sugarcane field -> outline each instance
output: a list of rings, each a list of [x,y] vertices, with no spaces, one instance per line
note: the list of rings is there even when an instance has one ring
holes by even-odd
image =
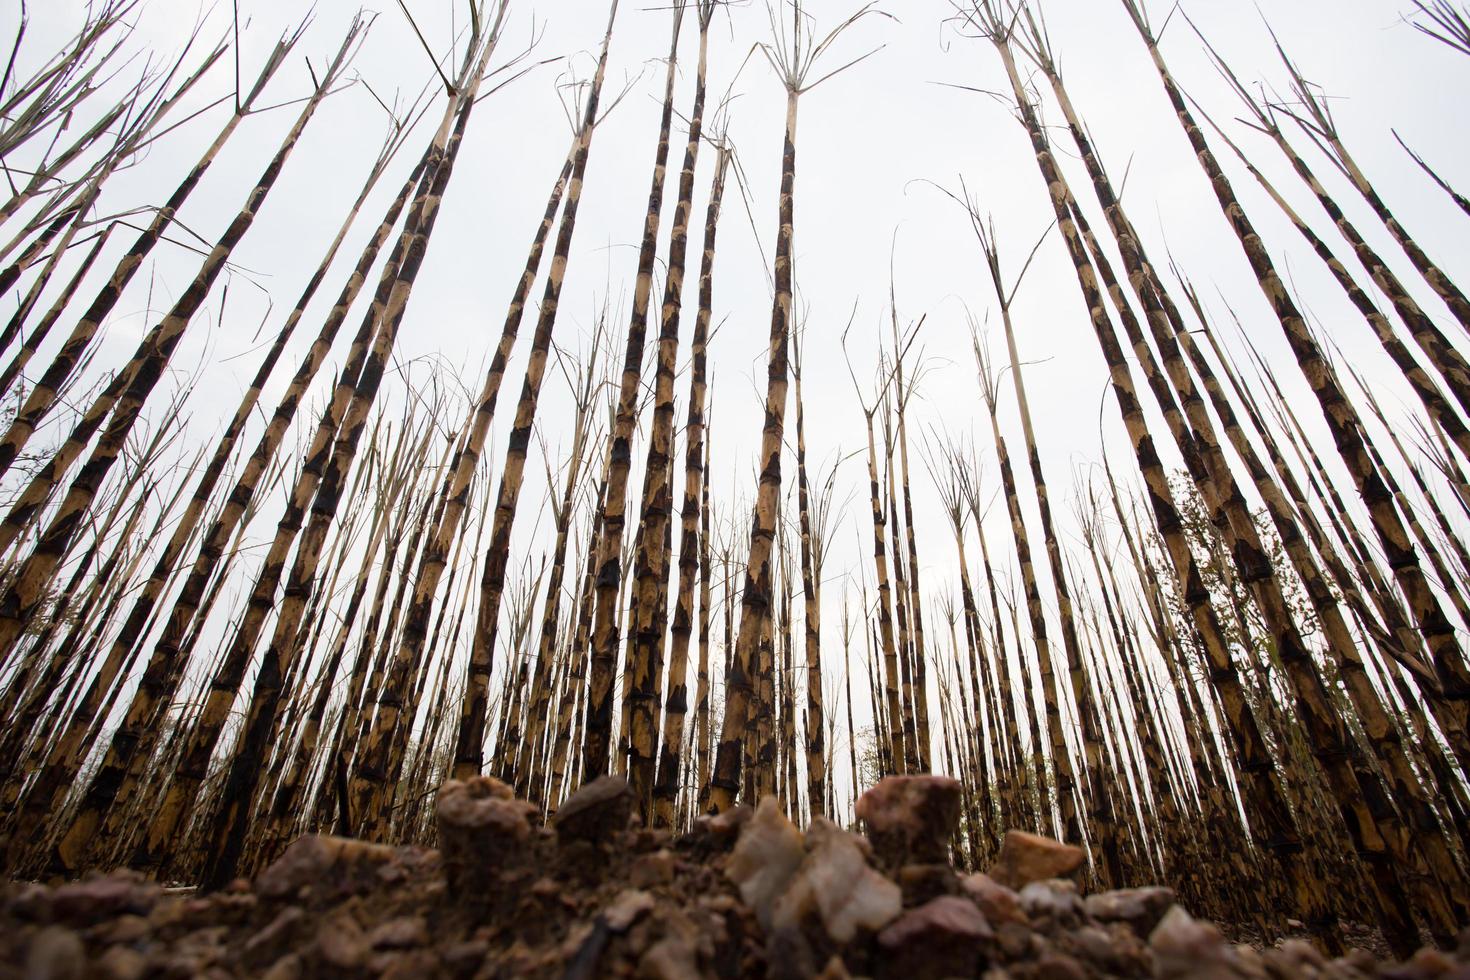
[[[1457,0],[510,0],[0,0],[0,980],[563,978],[1421,980],[1470,978],[1470,3]]]

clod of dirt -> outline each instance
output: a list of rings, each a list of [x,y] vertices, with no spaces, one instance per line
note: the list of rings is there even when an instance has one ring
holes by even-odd
[[[319,892],[344,894],[369,886],[376,881],[379,872],[393,863],[398,856],[394,848],[346,838],[318,835],[308,835],[298,839],[260,875],[255,884],[255,891],[263,897],[274,899],[295,895],[302,889],[311,889]]]
[[[878,857],[885,867],[895,868],[911,864],[927,864],[948,861],[948,845],[960,816],[962,786],[958,781],[947,777],[926,775],[906,777],[887,777],[862,795],[856,803],[856,815],[863,824]]]
[[[538,812],[532,804],[515,799],[510,786],[489,777],[478,777],[465,781],[451,780],[440,789],[435,811],[441,846],[441,857],[451,898],[467,902],[479,902],[492,893],[497,874],[504,868],[515,863],[526,853],[525,844],[531,834],[530,820]]]
[[[984,946],[994,935],[989,923],[971,901],[946,895],[909,911],[878,935],[878,944],[891,954],[888,969],[891,974],[917,980],[955,976],[973,976],[984,956]]]
[[[626,830],[632,813],[633,793],[626,780],[613,776],[604,776],[584,786],[567,799],[558,810],[553,823],[559,839],[565,842],[582,841],[596,845],[609,841]]]

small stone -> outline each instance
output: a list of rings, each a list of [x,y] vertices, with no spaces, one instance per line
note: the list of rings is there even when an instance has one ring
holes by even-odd
[[[1181,907],[1175,904],[1164,916],[1150,936],[1149,943],[1154,955],[1156,980],[1225,980],[1262,975],[1263,971],[1251,969],[1236,950],[1224,942],[1220,932],[1214,926],[1196,921]]]
[[[715,837],[728,840],[729,844],[733,845],[743,827],[754,815],[754,808],[748,805],[742,804],[718,814],[701,816],[696,821],[696,829]]]
[[[194,972],[201,972],[203,968],[220,962],[225,956],[225,942],[231,927],[224,925],[219,925],[197,929],[180,938],[174,945],[174,950],[195,963]]]
[[[1355,978],[1359,976],[1366,977],[1373,973],[1376,961],[1371,953],[1361,948],[1354,947],[1347,950],[1346,954],[1333,961],[1334,967],[1346,977]],[[1459,958],[1463,961],[1468,958],[1464,955],[1463,946],[1457,951]]]
[[[1229,951],[1228,955],[1233,961],[1233,969],[1236,975],[1253,980],[1267,980],[1268,976],[1261,953],[1252,946],[1243,944],[1227,945]],[[1332,980],[1348,980],[1348,978],[1332,978]]]
[[[821,974],[819,974],[817,980],[852,980],[851,975],[844,961],[840,955],[835,954],[831,956]]]
[[[896,876],[902,891],[905,905],[910,907],[923,904],[940,896],[957,894],[960,889],[957,875],[949,864],[914,864],[901,867]]]
[[[125,914],[102,924],[91,931],[88,936],[95,942],[102,944],[127,944],[134,943],[150,934],[153,928],[148,919],[142,916],[133,914]]]
[[[376,968],[380,980],[421,980],[425,977],[434,977],[437,973],[438,960],[430,950],[414,950],[406,952],[398,951],[381,954],[379,959],[370,964],[370,968]]]
[[[148,971],[148,963],[146,957],[138,951],[126,945],[112,945],[97,959],[96,968],[100,976],[110,980],[140,980]]]
[[[446,969],[454,976],[471,975],[480,967],[489,951],[488,942],[479,939],[450,942],[440,949],[440,957]]]
[[[947,776],[888,776],[858,798],[855,814],[864,824],[875,851],[884,865],[894,868],[907,864],[931,864],[947,862],[949,842],[958,824],[961,805],[961,783]]]
[[[572,927],[558,949],[559,957],[565,965],[561,980],[590,980],[597,976],[598,963],[612,935],[602,917],[595,921],[578,923]]]
[[[429,943],[429,934],[426,920],[418,916],[409,916],[392,919],[379,925],[367,934],[367,942],[373,949],[383,949],[387,948],[402,949],[424,946]]]
[[[1086,968],[1073,957],[1058,953],[1048,953],[1037,962],[1032,977],[1036,980],[1088,980],[1089,974]]]
[[[663,848],[670,842],[670,836],[668,830],[661,828],[646,828],[638,826],[639,818],[635,813],[632,819],[631,831],[626,840],[626,845],[631,853],[640,854],[650,853]]]
[[[1107,931],[1095,926],[1083,926],[1070,933],[1070,940],[1073,947],[1087,959],[1099,964],[1111,964],[1115,956],[1113,937]]]
[[[1140,934],[1149,934],[1176,900],[1172,889],[1161,887],[1145,888],[1118,890],[1091,895],[1086,898],[1084,904],[1086,913],[1094,919],[1103,922],[1123,922],[1129,924]]]
[[[1085,853],[1082,849],[1047,838],[1021,831],[1012,830],[1007,832],[998,856],[988,872],[990,878],[1003,885],[1017,890],[1034,881],[1071,876],[1084,863]]]
[[[1021,889],[1019,896],[1021,908],[1032,922],[1042,920],[1064,926],[1074,925],[1081,919],[1084,907],[1075,883],[1067,880],[1053,879],[1033,882]]]
[[[455,900],[481,902],[498,891],[495,880],[500,870],[524,857],[531,832],[530,818],[537,810],[532,804],[514,799],[512,789],[498,780],[484,776],[463,780],[450,780],[440,787],[435,811],[441,846],[441,857],[450,894]]]
[[[769,927],[775,903],[781,897],[804,857],[803,836],[785,816],[775,797],[767,797],[760,802],[755,815],[746,825],[726,865],[726,875],[736,883],[747,906],[753,909],[763,927]]]
[[[1456,965],[1449,955],[1431,948],[1423,948],[1397,967],[1379,971],[1379,977],[1383,980],[1435,980],[1440,977],[1446,980],[1459,980],[1465,975],[1463,969],[1457,971]]]
[[[640,916],[654,908],[655,900],[648,892],[634,889],[627,889],[620,893],[602,913],[601,917],[609,930],[615,933],[622,933],[627,931]]]
[[[70,930],[55,925],[41,930],[31,941],[25,964],[24,976],[29,980],[79,980],[84,976],[86,965],[85,949],[79,936]]]
[[[160,902],[148,915],[150,926],[157,932],[165,932],[183,924],[189,916],[188,902],[173,899]]]
[[[1113,923],[1099,929],[1105,929],[1111,941],[1111,946],[1107,961],[1109,969],[1120,976],[1143,976],[1152,973],[1152,960],[1146,944],[1146,934],[1138,934],[1126,923]]]
[[[351,839],[322,835],[306,835],[293,842],[280,857],[258,876],[255,882],[256,893],[266,898],[279,899],[296,894],[300,888],[308,887],[317,893],[348,893],[373,886],[380,869],[395,859],[394,848]]]
[[[1264,952],[1263,961],[1268,971],[1274,976],[1294,977],[1305,976],[1314,976],[1322,973],[1328,963],[1321,953],[1309,942],[1299,939],[1285,939],[1278,948],[1269,949]]]
[[[672,851],[662,849],[652,853],[640,856],[632,865],[629,872],[629,881],[634,888],[647,888],[663,885],[667,885],[673,881],[675,868],[675,856]]]
[[[778,926],[798,927],[809,912],[815,912],[828,936],[840,945],[851,942],[860,928],[876,932],[901,914],[903,902],[900,888],[868,865],[862,838],[843,830],[824,818],[814,819],[806,837],[807,853],[792,883],[776,906],[774,920]]]
[[[613,776],[604,776],[585,785],[565,801],[558,810],[553,821],[558,839],[563,842],[579,840],[599,845],[627,829],[632,812],[633,794],[626,780]]]
[[[998,925],[996,941],[1000,949],[1009,960],[1019,959],[1030,954],[1038,937],[1029,926],[1013,922],[1006,922]]]
[[[909,911],[878,934],[878,944],[890,953],[889,974],[915,980],[959,976],[974,976],[980,961],[983,943],[994,937],[989,924],[971,901],[954,896],[943,896]]]
[[[287,906],[266,926],[246,941],[242,951],[246,962],[271,962],[283,948],[290,945],[293,934],[306,917],[306,913],[298,906]]]
[[[683,928],[671,928],[664,938],[652,944],[643,954],[639,962],[639,976],[648,980],[701,980],[693,926],[685,921]]]
[[[767,965],[766,980],[807,980],[815,975],[818,963],[812,942],[800,929],[790,925],[773,924],[766,932],[765,957]]]
[[[80,925],[91,924],[126,913],[147,914],[156,904],[161,892],[157,885],[137,881],[125,872],[62,885],[54,890],[51,904],[53,914],[59,919]]]
[[[4,907],[5,911],[21,919],[32,921],[49,920],[51,908],[51,889],[38,883],[30,882],[11,882],[6,888],[4,899]]]
[[[895,948],[925,937],[959,937],[969,940],[991,939],[994,933],[985,918],[972,903],[955,896],[943,896],[908,912],[879,934],[879,944],[887,948]]]
[[[304,968],[300,957],[293,953],[289,953],[277,960],[262,976],[262,980],[299,980],[304,974]]]
[[[1009,922],[1026,925],[1028,920],[1020,907],[1019,897],[1015,891],[996,882],[986,874],[979,873],[966,876],[961,881],[961,889],[975,902],[987,919],[994,925]]]
[[[317,932],[316,949],[322,961],[331,966],[344,970],[356,969],[366,959],[369,947],[362,929],[352,917],[344,913],[331,916],[322,923]]]

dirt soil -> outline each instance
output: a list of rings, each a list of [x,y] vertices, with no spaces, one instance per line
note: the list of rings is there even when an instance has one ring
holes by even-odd
[[[876,977],[909,980],[957,976],[1051,980],[1116,977],[1470,979],[1470,945],[1448,954],[1427,949],[1405,964],[1387,963],[1360,949],[1332,961],[1299,938],[1265,950],[1226,941],[1218,928],[1191,918],[1162,887],[1082,896],[1074,880],[1083,856],[1074,848],[1013,831],[988,874],[957,874],[946,860],[951,804],[958,786],[935,776],[885,780],[858,807],[868,835],[858,836],[819,819],[803,835],[772,804],[701,819],[694,833],[680,837],[631,825],[631,794],[619,779],[594,782],[566,803],[551,826],[535,826],[534,809],[489,778],[445,784],[437,804],[439,848],[391,847],[320,835],[301,838],[258,877],[213,894],[160,886],[126,870],[53,886],[16,881],[0,886],[0,978],[370,978],[561,978],[644,977],[656,980]]]

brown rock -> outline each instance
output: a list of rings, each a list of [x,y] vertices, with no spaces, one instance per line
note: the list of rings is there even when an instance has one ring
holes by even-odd
[[[1134,932],[1131,926],[1125,923],[1112,923],[1104,928],[1111,940],[1111,948],[1107,958],[1108,967],[1113,972],[1122,976],[1145,976],[1152,972],[1152,958],[1145,943],[1147,935]]]
[[[1291,978],[1322,975],[1328,966],[1326,958],[1311,943],[1301,939],[1289,939],[1282,940],[1279,947],[1266,950],[1263,956],[1264,965],[1272,977],[1284,977]],[[1338,971],[1334,971],[1328,976],[1336,976]]]
[[[668,929],[664,938],[654,943],[644,952],[639,961],[639,976],[648,980],[701,980],[696,946],[697,936],[691,923],[681,918],[678,927]]]
[[[635,813],[632,818],[631,833],[626,837],[627,846],[630,852],[640,854],[653,852],[666,847],[670,843],[671,838],[668,830],[663,828],[647,828],[639,826],[639,818]]]
[[[990,878],[998,883],[1017,890],[1034,881],[1071,876],[1085,861],[1085,853],[1079,848],[1050,839],[1021,831],[1012,830],[1007,832],[999,854],[988,872]]]
[[[321,961],[330,966],[343,970],[353,969],[361,965],[368,955],[369,947],[362,929],[350,915],[340,913],[331,916],[320,924],[317,935],[316,951]]]
[[[438,959],[430,950],[414,950],[406,952],[396,951],[385,955],[385,962],[379,967],[379,980],[421,980],[438,975]]]
[[[378,872],[395,859],[394,848],[351,839],[324,835],[307,835],[298,839],[255,880],[255,892],[264,898],[278,899],[293,895],[303,888],[308,888],[316,895],[350,893],[376,884]]]
[[[441,844],[441,858],[450,895],[454,900],[478,902],[486,900],[495,892],[495,879],[500,870],[523,859],[527,852],[525,845],[531,834],[530,818],[537,810],[531,803],[515,800],[511,788],[498,780],[483,776],[464,780],[450,780],[440,788],[436,806],[436,818]]]
[[[949,841],[958,823],[961,803],[961,785],[956,780],[939,776],[888,776],[862,795],[856,803],[856,814],[864,824],[875,851],[883,864],[895,868],[908,864],[931,864],[947,862]]]
[[[601,917],[607,928],[614,933],[625,933],[639,917],[654,908],[655,902],[652,896],[646,892],[634,889],[628,889],[620,893],[602,913]]]
[[[961,888],[978,906],[989,922],[996,926],[1008,922],[1026,925],[1027,919],[1020,906],[1019,897],[1015,891],[996,882],[986,874],[980,873],[967,876],[961,880]]]
[[[903,866],[895,876],[902,891],[905,906],[911,907],[923,904],[941,896],[957,894],[960,890],[958,877],[949,864],[916,864]]]
[[[1075,882],[1061,879],[1031,882],[1020,890],[1019,897],[1021,908],[1030,921],[1042,928],[1057,926],[1074,927],[1082,918],[1084,907]]]
[[[673,852],[663,848],[653,853],[640,856],[632,865],[629,872],[629,882],[635,888],[649,888],[662,885],[667,885],[673,881],[676,861]]]
[[[1112,966],[1115,958],[1114,936],[1100,927],[1086,925],[1069,933],[1068,937],[1071,947],[1085,959],[1097,964]]]
[[[146,974],[149,965],[145,956],[137,950],[125,945],[112,945],[97,959],[96,968],[98,975],[106,980],[139,980]]]
[[[770,926],[774,905],[783,894],[804,857],[804,842],[801,833],[785,816],[775,797],[767,797],[761,801],[754,817],[746,824],[725,868],[726,874],[738,886],[745,904],[755,911],[762,926]]]
[[[902,912],[902,896],[899,887],[869,866],[862,838],[841,829],[824,818],[815,818],[806,837],[807,852],[794,879],[776,905],[773,918],[778,927],[798,928],[810,914],[819,917],[822,929],[839,946],[850,942],[860,929],[876,931],[893,921]]]
[[[226,958],[225,943],[231,927],[224,925],[217,925],[198,929],[180,938],[174,946],[174,952],[192,964],[192,972],[201,973],[207,968],[219,963]]]
[[[150,934],[152,930],[152,926],[148,919],[142,916],[133,914],[124,914],[101,924],[89,932],[89,939],[99,944],[123,944],[134,943]]]
[[[95,923],[125,913],[141,914],[145,915],[151,911],[161,894],[161,889],[156,885],[140,881],[126,871],[62,885],[55,889],[51,897],[51,911],[57,919],[80,925]]]
[[[1265,976],[1264,970],[1224,941],[1218,929],[1206,923],[1197,922],[1181,907],[1176,905],[1168,911],[1150,936],[1149,943],[1154,955],[1156,980],[1231,980]]]
[[[38,883],[30,882],[13,882],[4,887],[4,907],[6,911],[24,920],[37,921],[49,919],[51,906],[51,889]]]
[[[996,942],[1001,951],[1008,959],[1015,960],[1029,954],[1036,945],[1039,937],[1029,926],[1013,922],[1006,922],[998,925]]]
[[[243,956],[248,965],[272,962],[283,949],[291,944],[293,936],[306,917],[306,913],[298,906],[289,906],[284,909],[266,926],[246,941],[243,948]]]
[[[1089,974],[1086,968],[1074,958],[1061,953],[1048,953],[1038,961],[1032,974],[1034,980],[1088,980]]]
[[[304,970],[301,958],[297,955],[293,953],[280,957],[262,976],[262,980],[300,980],[304,975]]]
[[[1399,966],[1379,971],[1378,976],[1383,980],[1445,980],[1462,980],[1466,972],[1463,967],[1458,969],[1451,957],[1444,953],[1430,948],[1420,950]]]
[[[842,957],[834,954],[828,961],[822,973],[818,976],[818,980],[851,980],[851,976]]]
[[[388,948],[399,949],[426,946],[430,940],[427,923],[424,918],[417,916],[407,916],[393,919],[378,925],[367,934],[367,942],[373,949],[383,949]]]
[[[29,980],[79,980],[85,975],[86,959],[84,946],[79,936],[71,930],[57,926],[52,926],[41,930],[33,937],[26,957],[24,975]]]
[[[908,980],[975,975],[982,957],[983,945],[994,936],[989,924],[971,901],[954,896],[944,896],[907,912],[878,935],[878,943],[889,955],[884,975],[904,978]]]
[[[886,948],[896,948],[924,938],[941,937],[959,937],[969,940],[990,939],[993,935],[993,930],[974,904],[956,896],[944,896],[907,912],[879,934],[879,943]]]
[[[626,830],[632,813],[633,793],[626,780],[613,776],[604,776],[582,787],[564,802],[555,815],[553,822],[559,841],[566,842],[580,840],[595,844],[607,843],[613,836]]]
[[[742,804],[734,807],[722,813],[711,815],[703,815],[696,820],[696,829],[713,836],[727,839],[732,846],[743,827],[754,815],[754,807]]]
[[[473,974],[485,960],[489,950],[489,944],[481,938],[450,943],[440,948],[440,959],[451,976],[468,976]]]
[[[1154,887],[1148,888],[1118,890],[1091,895],[1086,898],[1084,904],[1086,913],[1094,919],[1104,922],[1125,922],[1143,936],[1151,932],[1175,901],[1175,894],[1170,888]]]
[[[791,925],[773,924],[766,932],[765,940],[766,980],[808,980],[816,974],[819,961],[812,942],[802,930]]]

